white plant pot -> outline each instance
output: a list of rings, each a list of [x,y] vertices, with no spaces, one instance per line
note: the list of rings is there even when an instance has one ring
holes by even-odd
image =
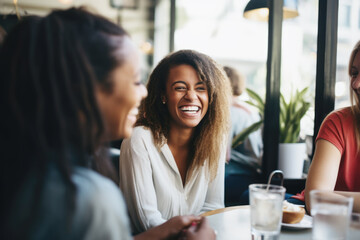
[[[283,171],[284,177],[285,178],[302,178],[303,171],[304,161],[306,157],[306,144],[304,143],[280,143],[279,146],[279,160],[278,165],[279,169]]]

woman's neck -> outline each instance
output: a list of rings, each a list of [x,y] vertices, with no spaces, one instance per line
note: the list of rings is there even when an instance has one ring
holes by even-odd
[[[169,148],[172,153],[178,168],[179,172],[180,173],[183,185],[185,185],[187,173],[190,165],[189,154],[190,154],[190,150],[189,146],[193,135],[194,129],[188,128],[186,129],[170,128],[169,135],[167,142]]]
[[[167,144],[177,148],[188,148],[190,142],[193,136],[194,130],[196,129],[192,128],[182,128],[184,129],[174,128],[170,127],[169,135],[167,140]]]

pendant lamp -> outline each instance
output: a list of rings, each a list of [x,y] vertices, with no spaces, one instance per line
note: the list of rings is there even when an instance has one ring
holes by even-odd
[[[250,0],[246,6],[244,10],[243,16],[246,18],[253,20],[262,21],[268,21],[269,11],[269,0]],[[297,8],[298,4],[297,0],[284,0],[283,9],[283,19],[296,18],[299,14]]]

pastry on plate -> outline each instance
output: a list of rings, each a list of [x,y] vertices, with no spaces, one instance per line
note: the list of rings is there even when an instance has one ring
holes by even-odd
[[[299,223],[303,218],[305,214],[305,210],[303,207],[290,203],[285,200],[283,203],[283,213],[282,222],[285,223],[292,224]]]

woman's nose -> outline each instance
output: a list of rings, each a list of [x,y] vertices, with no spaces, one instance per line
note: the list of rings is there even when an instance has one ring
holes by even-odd
[[[186,93],[185,98],[191,100],[193,100],[197,98],[196,92],[192,90],[188,90]]]
[[[352,81],[352,88],[355,90],[360,88],[360,74],[358,74],[356,78]]]
[[[146,96],[147,98],[148,92],[145,86],[143,85],[141,85],[141,97],[143,100]]]

